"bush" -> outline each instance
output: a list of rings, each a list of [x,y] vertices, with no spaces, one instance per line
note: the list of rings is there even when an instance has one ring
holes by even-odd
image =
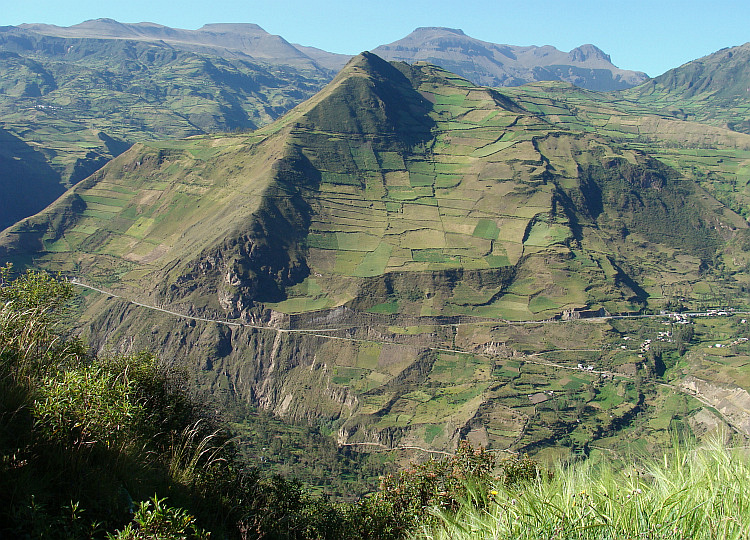
[[[165,499],[160,499],[155,496],[151,499],[140,504],[133,518],[133,522],[129,524],[115,535],[107,534],[108,540],[201,540],[209,538],[209,534],[197,527],[195,518],[183,509],[169,507],[164,504]]]
[[[490,481],[495,462],[494,456],[482,448],[473,448],[467,441],[461,441],[455,455],[441,460],[430,460],[414,466],[395,475],[389,475],[383,479],[379,492],[364,503],[367,513],[367,518],[381,534],[391,537],[398,537],[425,519],[429,508],[436,507],[446,510],[456,510],[476,486],[486,484]],[[485,503],[480,500],[477,504]]]
[[[143,406],[135,399],[131,383],[95,364],[89,364],[70,369],[56,376],[46,376],[39,383],[33,409],[38,435],[52,441],[57,441],[70,448],[81,449],[97,445],[113,449],[118,443],[128,440],[132,434],[132,426],[135,419],[143,414]]]
[[[154,493],[169,494],[182,506],[199,509],[203,519],[221,529],[231,512],[231,496],[237,475],[227,443],[229,437],[196,405],[186,390],[185,378],[176,375],[147,353],[127,357],[99,358],[89,356],[80,340],[63,335],[60,322],[73,291],[70,285],[44,273],[30,272],[10,281],[10,267],[0,268],[0,468],[0,535],[73,538],[90,536],[90,524],[100,522],[108,529],[129,520],[132,498],[140,499]],[[85,514],[87,526],[81,529],[81,516]]]
[[[515,486],[544,477],[552,478],[552,472],[545,468],[537,461],[525,454],[522,456],[513,456],[505,458],[500,462],[499,467],[500,471],[498,478],[505,486],[510,487]]]

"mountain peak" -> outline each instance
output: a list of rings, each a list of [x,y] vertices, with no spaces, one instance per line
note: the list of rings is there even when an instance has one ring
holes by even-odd
[[[591,60],[600,60],[611,64],[611,57],[593,44],[584,44],[570,51],[568,55],[571,61],[578,62],[585,62]]]
[[[385,69],[392,70],[392,66],[386,61],[377,55],[369,51],[364,51],[359,54],[352,57],[346,65],[345,68],[361,68],[369,72]]]
[[[388,139],[413,142],[419,142],[429,138],[433,122],[428,117],[429,103],[415,88],[415,81],[419,78],[420,68],[414,68],[405,64],[388,62],[371,52],[365,51],[352,58],[331,83],[314,98],[297,108],[301,123],[317,130],[374,136],[386,135]]]
[[[423,61],[438,65],[475,83],[484,86],[516,86],[538,80],[559,80],[592,90],[617,90],[633,87],[648,78],[642,73],[619,69],[611,63],[609,56],[593,45],[585,44],[568,53],[549,45],[541,46],[519,46],[498,44],[484,41],[468,36],[461,30],[442,27],[420,27],[407,36],[395,42],[377,47],[374,52],[386,60],[396,60],[411,63]]]
[[[95,19],[90,19],[78,24],[73,26],[89,25],[90,26],[95,24],[99,25],[103,25],[122,26],[122,23],[110,18],[99,18]]]
[[[107,37],[123,37],[137,34],[128,24],[122,23],[110,18],[99,18],[85,21],[76,25],[69,27],[68,30],[73,31],[81,31],[87,34],[92,33]]]
[[[417,27],[412,33],[412,34],[432,32],[447,33],[455,34],[462,36],[467,36],[461,29],[457,29],[446,27]]]
[[[209,23],[211,24],[206,24],[197,30],[197,32],[231,33],[242,34],[269,34],[260,26],[253,23]]]

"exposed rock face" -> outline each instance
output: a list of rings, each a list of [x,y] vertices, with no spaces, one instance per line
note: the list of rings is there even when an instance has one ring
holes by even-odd
[[[750,436],[750,394],[747,390],[737,387],[724,386],[702,380],[692,376],[688,376],[680,383],[681,387],[689,391],[721,412],[723,416],[731,422],[732,426]]]

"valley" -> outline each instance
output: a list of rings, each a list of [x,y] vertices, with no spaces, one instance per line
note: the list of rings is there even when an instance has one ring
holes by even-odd
[[[528,453],[547,463],[600,455],[656,454],[678,440],[723,435],[727,443],[744,444],[750,435],[747,323],[750,306],[750,136],[744,130],[745,102],[733,92],[705,85],[700,92],[683,93],[697,71],[690,64],[634,87],[606,93],[574,86],[565,80],[535,80],[521,86],[488,88],[426,61],[389,62],[368,51],[354,57],[334,76],[331,62],[345,59],[310,54],[251,29],[291,55],[284,68],[239,50],[222,59],[216,27],[181,37],[182,49],[155,42],[160,29],[133,26],[144,35],[130,42],[100,35],[103,28],[94,24],[76,52],[89,63],[65,68],[34,48],[34,64],[8,52],[6,74],[32,70],[46,90],[3,79],[10,99],[0,100],[4,137],[20,148],[0,155],[25,175],[58,175],[47,209],[13,223],[0,234],[0,261],[61,273],[82,292],[74,304],[75,332],[100,356],[154,350],[168,363],[187,369],[198,391],[238,409],[261,410],[289,424],[307,426],[345,448],[373,454],[387,450],[397,466],[417,456],[451,454],[463,439],[499,455]],[[131,67],[109,75],[104,65],[113,54],[124,56]],[[76,85],[85,85],[86,102],[64,103]],[[57,45],[66,36],[40,34],[39,47]],[[705,63],[719,82],[723,63],[709,59]],[[107,52],[86,52],[95,43]]]
[[[745,337],[747,313],[702,313],[595,317],[579,321],[531,321],[499,324],[489,320],[410,326],[399,326],[373,320],[362,326],[328,324],[320,328],[287,328],[278,321],[268,326],[193,317],[119,298],[140,308],[139,318],[147,317],[147,309],[193,324],[228,326],[234,332],[247,327],[255,333],[272,334],[274,348],[283,347],[290,334],[314,339],[322,352],[355,350],[356,362],[331,365],[332,382],[352,388],[356,396],[370,404],[394,378],[383,365],[386,350],[393,358],[412,348],[434,357],[427,376],[413,381],[400,381],[402,396],[388,406],[396,409],[387,426],[380,420],[375,427],[401,428],[402,436],[369,441],[349,426],[371,425],[359,407],[349,405],[349,417],[337,434],[338,445],[367,451],[388,450],[440,455],[454,444],[444,431],[451,425],[455,434],[497,452],[531,451],[547,460],[564,458],[571,444],[586,454],[602,452],[621,456],[668,444],[675,428],[700,435],[726,425],[736,440],[745,440],[750,434],[743,398],[728,399],[738,378],[714,379],[716,370],[731,364],[740,370],[750,359],[750,348]],[[594,348],[580,349],[572,333],[599,337]],[[283,415],[296,405],[288,393],[275,412]],[[476,336],[489,334],[504,342],[476,343]],[[627,418],[634,410],[649,413],[647,422]],[[236,387],[239,377],[228,373],[224,391]],[[77,282],[73,283],[116,300],[119,296]],[[686,341],[681,330],[689,326],[696,335]],[[550,445],[550,429],[556,440],[569,445]],[[478,393],[473,388],[477,379],[485,381]],[[624,445],[625,432],[638,437]],[[544,345],[535,342],[541,335],[547,338]],[[624,420],[629,425],[623,430],[616,425]],[[505,412],[504,430],[497,427]],[[655,419],[669,417],[666,426]],[[611,335],[603,339],[601,326]],[[487,416],[490,405],[494,409],[492,418]],[[638,363],[646,364],[646,371],[639,370]],[[682,346],[689,352],[677,355]],[[305,369],[316,370],[315,363]],[[435,414],[439,422],[430,421]]]

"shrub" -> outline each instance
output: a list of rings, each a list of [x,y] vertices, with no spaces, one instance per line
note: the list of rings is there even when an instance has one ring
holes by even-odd
[[[196,518],[183,509],[170,507],[164,504],[165,499],[160,499],[155,496],[150,500],[141,502],[133,517],[133,521],[115,535],[107,534],[108,540],[201,540],[209,538],[209,534],[196,526]]]
[[[504,485],[509,487],[514,486],[546,476],[551,478],[552,472],[545,468],[537,461],[525,454],[522,456],[513,456],[502,459],[499,464],[499,473],[498,478]]]
[[[461,441],[455,455],[439,460],[432,459],[394,475],[389,475],[383,479],[379,492],[363,504],[369,510],[367,518],[376,523],[384,519],[377,527],[381,533],[397,537],[427,518],[427,508],[436,507],[445,510],[454,510],[475,491],[476,486],[486,484],[490,481],[495,462],[494,456],[482,448],[473,448],[467,441]],[[482,505],[486,502],[480,498],[476,503]]]
[[[131,435],[133,420],[143,414],[141,405],[134,398],[132,384],[94,363],[65,371],[57,376],[47,376],[42,379],[38,387],[38,393],[33,405],[33,413],[36,420],[36,428],[39,435],[51,441],[56,441],[70,448],[81,449],[98,445],[109,448]]]

